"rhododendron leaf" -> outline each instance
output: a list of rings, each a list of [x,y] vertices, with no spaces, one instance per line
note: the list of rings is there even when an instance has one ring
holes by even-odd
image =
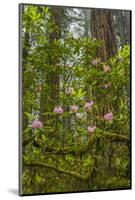
[[[82,91],[82,88],[80,88],[77,93],[76,95],[79,100],[82,96],[83,97],[86,93],[86,91]]]
[[[27,112],[24,112],[25,116],[27,117],[29,121],[32,121],[34,117],[32,116],[33,115]]]
[[[103,137],[103,131],[98,128],[97,127],[94,133],[95,136],[101,138],[99,137]]]
[[[86,167],[94,165],[93,164],[93,160],[90,158],[86,159],[84,162],[84,166]]]
[[[46,137],[43,133],[42,135],[42,140],[45,141],[48,139]]]
[[[92,82],[93,87],[97,82],[96,79],[94,82]]]
[[[86,135],[86,130],[81,128],[77,128],[77,132],[82,135]]]

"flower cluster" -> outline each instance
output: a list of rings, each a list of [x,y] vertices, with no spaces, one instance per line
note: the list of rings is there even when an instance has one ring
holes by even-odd
[[[104,86],[105,90],[106,89],[111,86],[111,85],[110,81],[108,84],[107,82]]]
[[[91,110],[94,103],[93,101],[89,101],[91,102],[87,102],[84,106],[84,107],[86,110],[87,111]]]
[[[56,106],[53,111],[55,113],[59,114],[63,114],[64,111],[62,107],[60,106]]]
[[[95,124],[94,126],[88,126],[87,130],[89,134],[90,133],[93,133],[96,128]]]
[[[96,66],[100,63],[100,59],[98,58],[95,59],[91,61],[92,65]]]
[[[71,112],[76,113],[78,110],[78,106],[74,105],[70,108],[70,110]]]
[[[104,119],[108,121],[112,121],[113,117],[113,113],[111,112],[108,113],[104,115]]]
[[[111,69],[109,65],[104,65],[103,71],[106,73],[110,71]]]
[[[42,128],[43,126],[42,122],[37,119],[35,119],[32,124],[32,128],[34,129],[38,128]]]
[[[87,102],[84,106],[84,108],[86,109],[86,113],[87,112],[91,110],[94,103],[93,101],[89,101],[91,102]],[[53,111],[55,113],[59,114],[63,114],[64,111],[62,107],[60,106],[56,106]],[[73,105],[72,107],[71,105],[70,111],[73,113],[77,113],[78,109],[79,109],[77,105]]]

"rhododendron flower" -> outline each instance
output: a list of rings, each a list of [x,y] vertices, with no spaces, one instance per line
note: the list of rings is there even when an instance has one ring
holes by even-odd
[[[71,112],[76,113],[78,110],[78,106],[74,105],[70,108],[70,110]]]
[[[95,124],[94,126],[88,126],[87,130],[89,133],[93,133],[96,128]]]
[[[87,111],[91,110],[92,106],[94,103],[93,101],[89,101],[91,102],[87,102],[84,106],[84,107]]]
[[[104,65],[104,67],[103,71],[106,73],[110,71],[111,69],[109,65]]]
[[[66,91],[66,94],[70,95],[71,93],[72,95],[73,89],[72,87],[68,87]]]
[[[108,83],[104,85],[104,89],[105,87],[107,89],[109,86],[110,88],[111,83]]]
[[[42,128],[43,126],[42,122],[37,119],[35,119],[32,124],[32,128],[36,129],[37,128]]]
[[[106,114],[105,113],[104,118],[105,120],[110,121],[113,119],[113,114],[114,113],[110,112]]]
[[[63,114],[64,111],[63,111],[62,107],[58,106],[56,106],[53,111],[55,113],[59,114]]]
[[[91,63],[96,66],[100,63],[100,59],[98,58],[97,58],[93,60],[92,59]]]
[[[123,58],[120,56],[118,56],[119,61],[122,62],[123,62]]]

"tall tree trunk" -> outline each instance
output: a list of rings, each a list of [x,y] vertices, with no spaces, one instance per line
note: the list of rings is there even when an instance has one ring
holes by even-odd
[[[117,52],[117,50],[115,42],[115,38],[113,24],[112,16],[111,11],[107,10],[99,10],[93,9],[91,13],[91,31],[92,37],[94,37],[99,40],[102,40],[103,44],[102,45],[97,51],[97,56],[101,58],[102,60],[106,60],[110,57],[114,56]]]
[[[117,48],[122,47],[126,44],[127,44],[127,39],[126,34],[127,36],[126,31],[126,27],[125,12],[123,11],[113,11],[114,24],[115,30],[116,40],[117,44]]]
[[[55,58],[52,57],[52,54],[48,60],[48,64],[51,69],[52,69],[51,71],[47,73],[47,76],[43,74],[42,81],[42,83],[47,85],[48,89],[47,88],[46,92],[42,92],[40,102],[40,119],[44,122],[48,117],[43,115],[43,113],[48,112],[52,112],[54,107],[57,106],[58,102],[59,94],[59,73],[57,69],[59,61],[59,58],[55,56]],[[51,15],[51,20],[57,27],[58,30],[53,32],[49,33],[49,40],[50,46],[54,46],[53,45],[54,40],[56,40],[60,39],[61,35],[61,8],[56,8],[56,7],[50,9]],[[48,106],[49,104],[49,108]]]
[[[130,18],[131,12],[130,11],[126,11],[125,14],[126,30],[127,34],[127,43],[130,44]]]
[[[119,31],[121,44],[122,48],[126,43],[126,37],[125,28],[124,17],[122,11],[118,11],[117,14],[117,16],[118,20],[117,18],[118,24],[117,22],[118,26],[117,24]]]
[[[97,39],[102,41],[102,43],[101,47],[98,48],[97,51],[96,55],[102,60],[100,61],[105,61],[117,54],[116,40],[115,37],[114,27],[112,15],[112,11],[107,10],[103,10],[93,9],[91,12],[91,35]],[[94,174],[92,178],[93,179],[92,182],[97,178],[97,175],[98,171],[104,171],[103,167],[97,162],[95,162],[96,167],[97,169]],[[96,155],[100,155],[101,141],[98,137],[96,144],[95,150]],[[104,166],[106,166],[106,172],[109,173],[111,167],[110,158],[106,157],[105,161]],[[110,147],[110,143],[106,150],[108,156],[109,155],[111,150]],[[105,157],[106,154],[104,153],[103,157]]]

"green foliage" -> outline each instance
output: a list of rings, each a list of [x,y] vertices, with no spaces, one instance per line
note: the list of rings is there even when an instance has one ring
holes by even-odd
[[[23,159],[24,163],[22,181],[24,195],[25,194],[51,192],[75,191],[103,189],[126,188],[130,187],[130,168],[129,150],[125,141],[128,141],[130,133],[129,121],[130,119],[130,100],[129,96],[130,92],[130,47],[126,46],[114,57],[104,62],[99,60],[96,55],[98,47],[102,45],[102,42],[95,39],[86,37],[76,38],[70,35],[63,39],[55,37],[52,41],[51,35],[60,33],[59,26],[52,20],[53,14],[51,10],[47,7],[26,6],[23,15],[23,99],[23,140],[28,141],[23,148]],[[35,118],[39,118],[43,124],[43,128],[32,128],[32,123]],[[55,106],[61,106],[65,112],[60,114],[54,113]],[[105,120],[104,115],[109,112],[113,113],[113,120]],[[88,112],[84,105],[92,100],[94,104]],[[26,166],[31,162],[37,164],[42,162],[47,167],[39,166]],[[104,70],[104,65],[109,65],[110,71],[106,73]],[[71,109],[74,104],[78,107],[77,112],[73,112]],[[96,124],[96,129],[90,133],[88,127],[92,127]],[[125,145],[119,145],[116,140],[121,141]],[[100,61],[95,66],[93,60]],[[71,93],[67,93],[68,88],[71,88]]]

